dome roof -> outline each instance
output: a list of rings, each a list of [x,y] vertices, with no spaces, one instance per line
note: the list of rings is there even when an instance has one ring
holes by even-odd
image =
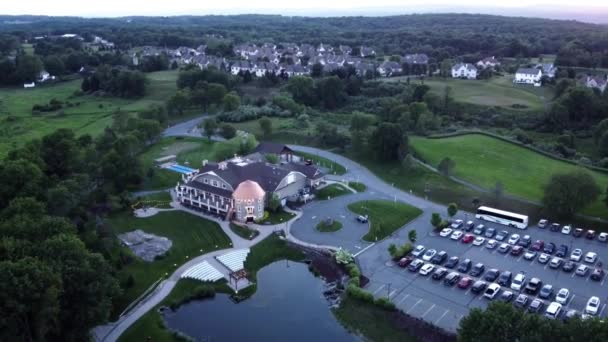
[[[260,185],[256,182],[248,180],[239,184],[236,189],[233,193],[232,198],[239,200],[251,200],[260,199],[265,196],[265,192]]]

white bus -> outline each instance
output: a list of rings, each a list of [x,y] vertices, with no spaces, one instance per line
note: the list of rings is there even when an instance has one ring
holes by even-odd
[[[488,207],[482,206],[477,209],[476,218],[505,225],[516,227],[520,229],[526,229],[528,224],[528,216],[510,212]]]

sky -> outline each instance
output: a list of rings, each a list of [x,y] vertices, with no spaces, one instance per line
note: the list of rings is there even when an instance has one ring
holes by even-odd
[[[179,0],[175,1],[157,0],[111,0],[95,1],[53,0],[1,0],[0,14],[14,14],[61,15],[95,17],[107,17],[145,15],[156,16],[253,13],[316,16],[369,15],[389,15],[434,12],[453,12],[482,13],[527,16],[537,16],[564,19],[584,19],[588,16],[592,22],[603,21],[608,22],[608,0],[581,0],[574,2],[570,0],[503,0],[499,5],[487,0],[321,0],[292,1],[280,0],[253,1],[249,0],[227,0],[221,1],[199,0]]]

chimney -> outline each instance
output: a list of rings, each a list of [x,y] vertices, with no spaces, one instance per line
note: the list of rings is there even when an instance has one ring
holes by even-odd
[[[206,159],[202,161],[202,165],[203,167],[207,165],[208,163],[208,159],[207,161]]]

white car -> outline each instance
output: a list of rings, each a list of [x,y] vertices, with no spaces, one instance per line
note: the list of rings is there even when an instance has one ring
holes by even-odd
[[[459,230],[457,230],[453,232],[450,238],[453,240],[461,240],[459,239],[463,236],[463,232]]]
[[[562,310],[562,304],[555,302],[551,302],[551,303],[548,307],[545,312],[545,317],[549,318],[550,319],[557,319],[559,316]]]
[[[597,261],[597,254],[594,252],[589,252],[585,254],[584,261],[588,263],[593,264]]]
[[[451,235],[453,231],[453,229],[449,228],[445,228],[443,229],[442,229],[439,235],[442,237],[447,237]]]
[[[589,266],[582,264],[580,264],[577,269],[576,268],[575,274],[579,276],[586,276],[589,271]]]
[[[604,232],[603,232],[598,235],[598,240],[602,242],[607,242],[608,240],[608,233]]]
[[[511,289],[512,289],[516,291],[520,291],[523,287],[525,283],[526,277],[523,273],[518,273],[514,278],[511,284]]]
[[[419,257],[425,251],[425,247],[423,245],[419,245],[412,251],[412,255],[416,257]]]
[[[569,235],[571,232],[571,227],[570,225],[566,225],[562,227],[561,233],[564,234]]]
[[[429,275],[434,269],[436,267],[432,264],[424,264],[426,265],[422,266],[419,272],[420,275],[426,276]]]
[[[496,240],[492,239],[491,239],[487,242],[486,247],[488,249],[493,249],[497,247],[498,243]]]
[[[485,242],[485,238],[481,237],[477,236],[473,242],[473,245],[478,246],[482,245]]]
[[[588,300],[585,310],[585,313],[592,315],[596,315],[598,312],[600,305],[600,300],[598,297],[594,296]]]
[[[548,220],[544,219],[543,219],[539,220],[537,227],[538,226],[540,228],[545,228],[548,224]]]
[[[578,248],[577,248],[573,250],[570,256],[570,259],[571,261],[580,262],[583,253],[582,249]]]
[[[500,285],[496,283],[491,283],[487,288],[484,293],[484,297],[488,298],[489,299],[494,299],[496,296],[500,291],[501,287]]]
[[[464,224],[463,220],[457,219],[451,224],[451,228],[456,229],[460,229],[463,225]]]
[[[557,292],[556,297],[556,302],[562,304],[566,304],[569,298],[570,293],[568,289],[566,288],[562,288]]]
[[[508,243],[512,245],[516,245],[520,238],[521,237],[517,234],[512,234],[510,238],[508,239]]]
[[[527,260],[531,260],[535,258],[537,254],[537,252],[535,251],[526,251],[524,255],[524,259]]]
[[[544,264],[548,262],[551,256],[545,253],[541,253],[538,258],[538,262],[542,264]]]
[[[434,249],[429,249],[423,254],[422,259],[425,261],[430,261],[437,253],[438,252]]]

